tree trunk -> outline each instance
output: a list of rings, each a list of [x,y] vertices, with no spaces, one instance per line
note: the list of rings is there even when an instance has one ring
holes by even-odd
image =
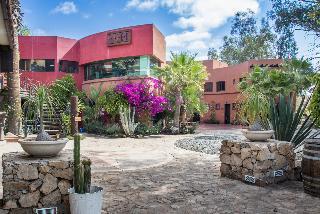
[[[20,58],[19,54],[18,31],[18,24],[19,22],[17,14],[20,10],[17,11],[17,9],[21,9],[16,5],[17,3],[12,1],[8,1],[7,6],[8,19],[6,24],[9,37],[10,47],[12,51],[12,56],[13,62],[12,71],[8,71],[8,82],[9,106],[10,108],[8,114],[8,128],[9,132],[14,133],[12,134],[18,135],[20,130],[19,129],[21,121],[21,109],[20,86],[19,62]]]
[[[186,123],[187,121],[187,114],[186,107],[187,106],[183,105],[181,107],[181,121],[182,123]]]
[[[174,115],[174,126],[179,129],[180,125],[180,115],[181,107],[182,99],[181,92],[182,91],[178,90],[175,97],[175,107],[176,107]]]

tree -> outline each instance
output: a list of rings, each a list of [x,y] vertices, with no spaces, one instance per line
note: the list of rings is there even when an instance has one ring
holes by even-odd
[[[18,30],[18,35],[21,36],[31,36],[31,31],[29,27],[25,25],[21,25],[21,26]]]
[[[256,19],[252,10],[247,12],[240,12],[236,14],[232,21],[230,36],[225,36],[223,39],[223,44],[221,48],[220,55],[221,59],[229,64],[237,64],[251,59],[272,58],[276,57],[275,49],[274,45],[277,37],[271,29],[272,29],[266,19],[262,19],[260,28],[258,28]]]
[[[288,36],[288,31],[291,35],[296,30],[304,31],[314,36],[318,39],[314,43],[314,48],[319,48],[320,46],[319,42],[320,34],[320,0],[309,0],[305,1],[297,0],[272,0],[272,9],[270,12],[269,16],[275,20],[275,26],[277,32],[282,32],[283,34]],[[319,58],[319,55],[313,58]]]
[[[2,5],[4,13],[4,15],[9,19],[5,19],[5,23],[8,35],[9,40],[10,48],[12,52],[12,59],[13,63],[12,70],[8,72],[8,78],[7,82],[8,86],[9,104],[10,108],[8,114],[8,130],[14,134],[19,135],[19,128],[21,121],[20,122],[21,114],[21,109],[20,86],[19,61],[20,60],[19,51],[18,35],[18,31],[21,26],[22,15],[19,0],[4,0]]]
[[[187,110],[190,105],[196,105],[200,106],[200,102],[201,102],[199,93],[203,93],[203,86],[205,82],[207,75],[206,70],[202,63],[195,60],[196,55],[193,55],[186,52],[182,52],[178,54],[172,53],[171,59],[171,63],[167,65],[163,68],[158,68],[157,74],[164,82],[166,91],[168,94],[173,96],[174,108],[174,126],[179,130],[180,119],[181,111],[181,107],[183,104]],[[194,96],[197,98],[190,101],[190,97],[186,97],[191,91],[195,92],[199,96]]]
[[[273,26],[270,26],[269,21],[265,18],[261,19],[260,25],[257,24],[257,20],[254,13],[250,10],[246,12],[240,12],[236,14],[232,21],[231,31],[229,36],[223,36],[223,44],[220,50],[219,58],[229,64],[237,64],[252,59],[275,58],[277,57],[286,59],[291,58],[295,58],[297,54],[297,45],[295,41],[293,31],[287,28],[275,33]]]
[[[219,55],[217,49],[213,48],[209,48],[207,55],[208,56],[208,60],[218,60],[219,59]]]

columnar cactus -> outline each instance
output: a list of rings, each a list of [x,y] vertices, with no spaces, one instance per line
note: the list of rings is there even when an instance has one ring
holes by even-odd
[[[74,185],[75,193],[81,194],[88,193],[90,192],[91,178],[91,161],[89,160],[80,160],[80,135],[75,133],[74,138]]]
[[[130,106],[127,108],[123,108],[121,107],[119,112],[121,124],[122,124],[122,127],[126,135],[130,137],[134,135],[135,130],[137,127],[139,123],[136,123],[134,122],[135,118],[135,109],[134,107],[131,115],[131,110]]]

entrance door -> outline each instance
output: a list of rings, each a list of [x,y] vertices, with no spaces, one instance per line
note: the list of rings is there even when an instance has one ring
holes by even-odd
[[[230,124],[230,115],[231,113],[230,104],[225,104],[225,124]]]

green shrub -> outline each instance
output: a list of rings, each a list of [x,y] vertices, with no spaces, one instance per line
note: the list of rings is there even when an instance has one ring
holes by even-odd
[[[121,128],[117,123],[109,125],[104,125],[103,122],[99,121],[94,121],[90,123],[85,123],[85,125],[84,126],[87,133],[95,134],[99,135],[114,136],[122,136],[123,132]]]
[[[118,126],[120,125],[116,123],[114,124],[113,124],[109,126],[105,127],[105,129],[104,133],[109,136],[116,136],[120,134],[122,134],[122,130],[120,126]]]
[[[216,118],[216,114],[215,109],[212,109],[210,115],[210,119],[205,121],[205,123],[212,124],[219,124],[220,123]]]
[[[133,134],[138,135],[146,136],[149,135],[149,130],[148,126],[142,123],[139,123],[136,129],[135,128],[135,133]]]

